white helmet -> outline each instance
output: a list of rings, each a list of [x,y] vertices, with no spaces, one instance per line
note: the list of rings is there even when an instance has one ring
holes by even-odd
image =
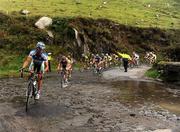
[[[42,42],[38,42],[36,46],[38,49],[38,47],[42,49],[45,49],[45,44]]]

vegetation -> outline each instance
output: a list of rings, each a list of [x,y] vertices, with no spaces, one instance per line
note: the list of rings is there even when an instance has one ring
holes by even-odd
[[[160,74],[157,69],[153,68],[149,69],[147,72],[146,70],[145,76],[156,79],[156,78],[160,77]]]
[[[107,18],[122,24],[134,26],[147,27],[173,28],[180,28],[179,22],[180,16],[180,5],[179,0],[122,0],[0,0],[1,5],[0,7],[0,11],[2,11],[9,14],[13,12],[18,12],[22,9],[26,9],[30,11],[32,16],[36,15],[40,16],[44,15],[54,17],[58,16],[59,17],[65,17],[63,18],[72,17],[78,17],[76,16],[85,17],[90,17],[95,19],[100,18]]]
[[[1,64],[0,69],[0,77],[2,76],[6,76],[10,75],[13,76],[17,75],[18,71],[18,68],[19,70],[21,65],[22,65],[23,60],[23,56],[20,56],[16,54],[12,54],[12,51],[11,53],[8,51],[0,50],[0,59],[1,57],[0,66]]]
[[[53,59],[54,69],[57,62],[57,58],[60,53],[68,54],[70,53],[78,60],[83,50],[83,45],[87,44],[91,52],[95,53],[102,52],[113,52],[118,50],[130,53],[135,50],[142,55],[144,55],[145,51],[153,51],[157,53],[160,60],[180,60],[179,51],[180,53],[180,24],[179,26],[180,10],[178,0],[133,0],[135,1],[127,0],[83,0],[26,0],[0,0],[1,5],[0,6],[0,17],[0,76],[15,73],[21,66],[24,58],[39,40],[45,42],[47,46],[47,52],[52,52],[54,60]],[[41,30],[34,27],[34,23],[42,16],[49,16],[53,18],[53,24],[48,29],[54,34],[55,38],[50,38],[45,30]],[[75,36],[73,28],[77,29],[82,40],[83,44],[81,47],[77,47]],[[18,12],[22,9],[28,9],[31,13],[27,16],[22,15]]]

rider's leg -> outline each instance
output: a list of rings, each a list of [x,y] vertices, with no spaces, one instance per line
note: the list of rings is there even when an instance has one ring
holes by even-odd
[[[67,66],[65,69],[65,72],[64,77],[65,83],[69,83],[68,82],[69,70]]]
[[[39,94],[42,88],[42,80],[43,74],[45,71],[44,72],[45,67],[44,62],[43,62],[40,67],[37,68],[38,78],[38,90]]]
[[[136,62],[137,66],[139,66],[139,59],[137,59]]]
[[[123,63],[125,71],[126,72],[127,72],[128,64],[128,59],[124,58],[123,58]]]
[[[38,73],[38,92],[40,92],[42,88],[42,73]]]

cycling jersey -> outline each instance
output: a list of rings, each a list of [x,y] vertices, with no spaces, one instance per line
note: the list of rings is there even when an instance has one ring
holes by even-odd
[[[32,50],[29,55],[31,58],[32,56],[32,60],[37,63],[41,63],[48,60],[47,58],[47,54],[46,53],[42,53],[39,55],[35,54],[37,53],[36,50]]]
[[[39,55],[37,55],[37,51],[36,50],[32,50],[29,54],[29,55],[32,59],[32,61],[29,67],[29,70],[32,71],[37,71],[37,73],[41,72],[44,73],[44,62],[47,61],[47,57],[46,53],[42,53]]]
[[[135,53],[136,54],[132,54],[134,55],[134,59],[139,59],[139,55]]]
[[[108,55],[107,57],[109,62],[110,61],[112,60],[112,57]]]
[[[66,59],[62,59],[60,62],[60,64],[61,64],[63,69],[66,69],[68,62]]]
[[[95,62],[100,62],[101,61],[101,57],[100,56],[96,56],[95,58]]]

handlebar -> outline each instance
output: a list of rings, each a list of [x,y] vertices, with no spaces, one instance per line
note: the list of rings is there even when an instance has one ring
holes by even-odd
[[[24,72],[29,73],[29,71],[28,70],[24,70],[24,68],[20,68],[19,70],[20,74],[20,77],[23,78],[24,76]]]

